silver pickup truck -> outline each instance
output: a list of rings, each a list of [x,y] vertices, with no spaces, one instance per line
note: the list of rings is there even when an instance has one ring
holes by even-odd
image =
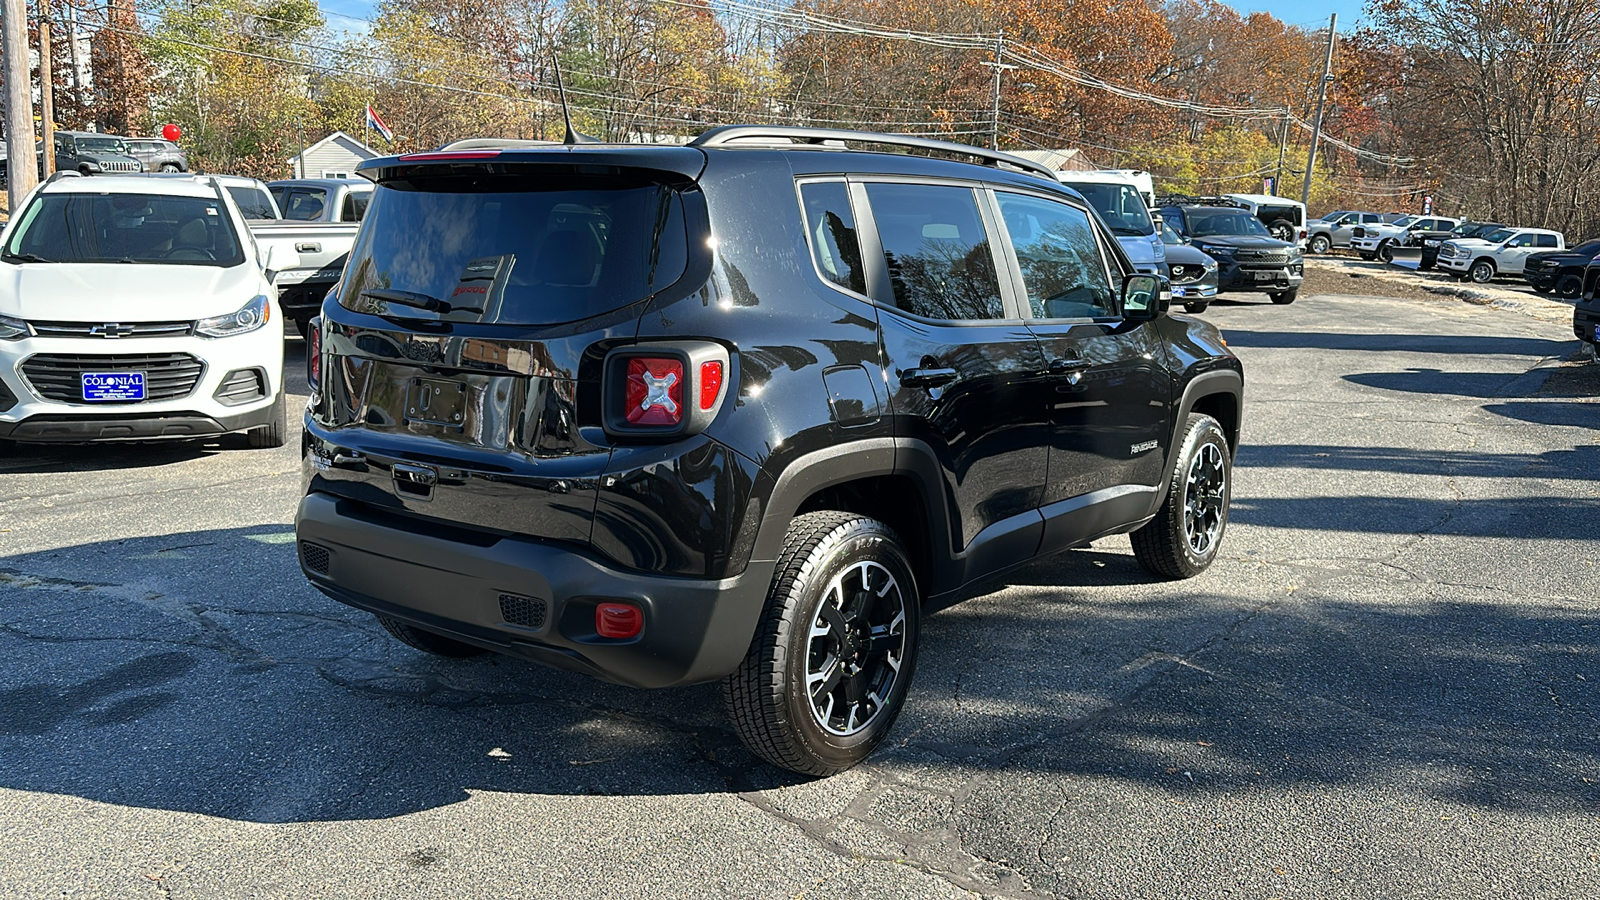
[[[262,248],[276,244],[287,244],[300,258],[300,266],[277,274],[280,308],[304,335],[309,320],[318,314],[323,299],[342,274],[363,215],[372,196],[373,185],[363,179],[295,179],[269,182],[267,186],[283,216],[281,220],[252,222],[251,231]]]

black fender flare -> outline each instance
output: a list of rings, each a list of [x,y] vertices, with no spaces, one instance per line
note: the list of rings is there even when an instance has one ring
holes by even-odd
[[[1237,455],[1243,421],[1243,392],[1244,382],[1242,372],[1229,368],[1212,370],[1195,376],[1185,386],[1172,421],[1165,468],[1159,490],[1155,493],[1151,515],[1158,511],[1170,488],[1183,427],[1197,403],[1204,397],[1224,394],[1233,396],[1239,419],[1230,431],[1227,423],[1221,423],[1228,434],[1231,453]]]

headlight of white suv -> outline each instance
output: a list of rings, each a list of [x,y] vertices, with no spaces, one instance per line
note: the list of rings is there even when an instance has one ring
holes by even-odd
[[[206,337],[217,338],[235,336],[256,330],[266,325],[270,317],[270,302],[266,295],[258,295],[236,312],[226,315],[199,320],[196,325],[196,334]]]
[[[20,319],[0,315],[0,340],[17,340],[29,336],[29,330],[26,322]]]

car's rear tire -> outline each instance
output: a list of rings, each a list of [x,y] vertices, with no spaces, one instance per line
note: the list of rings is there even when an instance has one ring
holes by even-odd
[[[1292,303],[1297,299],[1298,293],[1298,288],[1282,292],[1269,294],[1271,300],[1274,304],[1285,305]]]
[[[1318,234],[1311,237],[1308,244],[1309,252],[1318,254],[1328,252],[1331,248],[1331,239],[1326,234]]]
[[[178,165],[171,163],[160,164],[159,171],[165,173],[173,173],[180,172],[183,170]]]
[[[1583,277],[1575,273],[1568,273],[1559,277],[1554,285],[1553,292],[1556,297],[1565,300],[1577,300],[1583,293]]]
[[[1168,491],[1156,517],[1130,535],[1135,557],[1147,571],[1162,578],[1174,580],[1190,578],[1200,574],[1214,562],[1226,528],[1231,498],[1231,471],[1232,457],[1225,433],[1217,420],[1203,414],[1191,414],[1185,423]]]
[[[1551,294],[1554,288],[1553,283],[1549,283],[1530,280],[1529,285],[1536,294],[1545,295]]]
[[[1196,314],[1203,313],[1209,306],[1209,302],[1184,302],[1184,309],[1191,314]]]
[[[253,449],[262,449],[282,447],[287,442],[287,419],[285,395],[281,390],[269,414],[269,420],[266,424],[249,429],[246,433],[249,447]]]
[[[1477,284],[1486,284],[1493,280],[1496,272],[1495,264],[1486,259],[1481,259],[1474,262],[1468,272],[1467,278]]]
[[[877,520],[844,511],[818,511],[795,517],[788,527],[766,606],[745,659],[723,682],[724,703],[734,727],[752,752],[775,765],[804,774],[824,776],[847,770],[868,756],[887,735],[904,702],[914,671],[920,620],[920,598],[908,555],[893,531]]]
[[[416,627],[384,615],[374,615],[383,628],[399,641],[418,650],[435,655],[450,658],[465,658],[479,655],[488,652],[486,649]]]

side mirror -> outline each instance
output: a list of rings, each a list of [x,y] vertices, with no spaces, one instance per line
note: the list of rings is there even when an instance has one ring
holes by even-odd
[[[1164,219],[1159,212],[1151,212],[1150,214],[1154,227],[1158,232],[1164,224]]]
[[[1163,294],[1170,301],[1170,288],[1164,278],[1152,275],[1137,274],[1128,276],[1124,281],[1122,295],[1122,313],[1126,320],[1139,322],[1150,321],[1158,317],[1163,306]]]

